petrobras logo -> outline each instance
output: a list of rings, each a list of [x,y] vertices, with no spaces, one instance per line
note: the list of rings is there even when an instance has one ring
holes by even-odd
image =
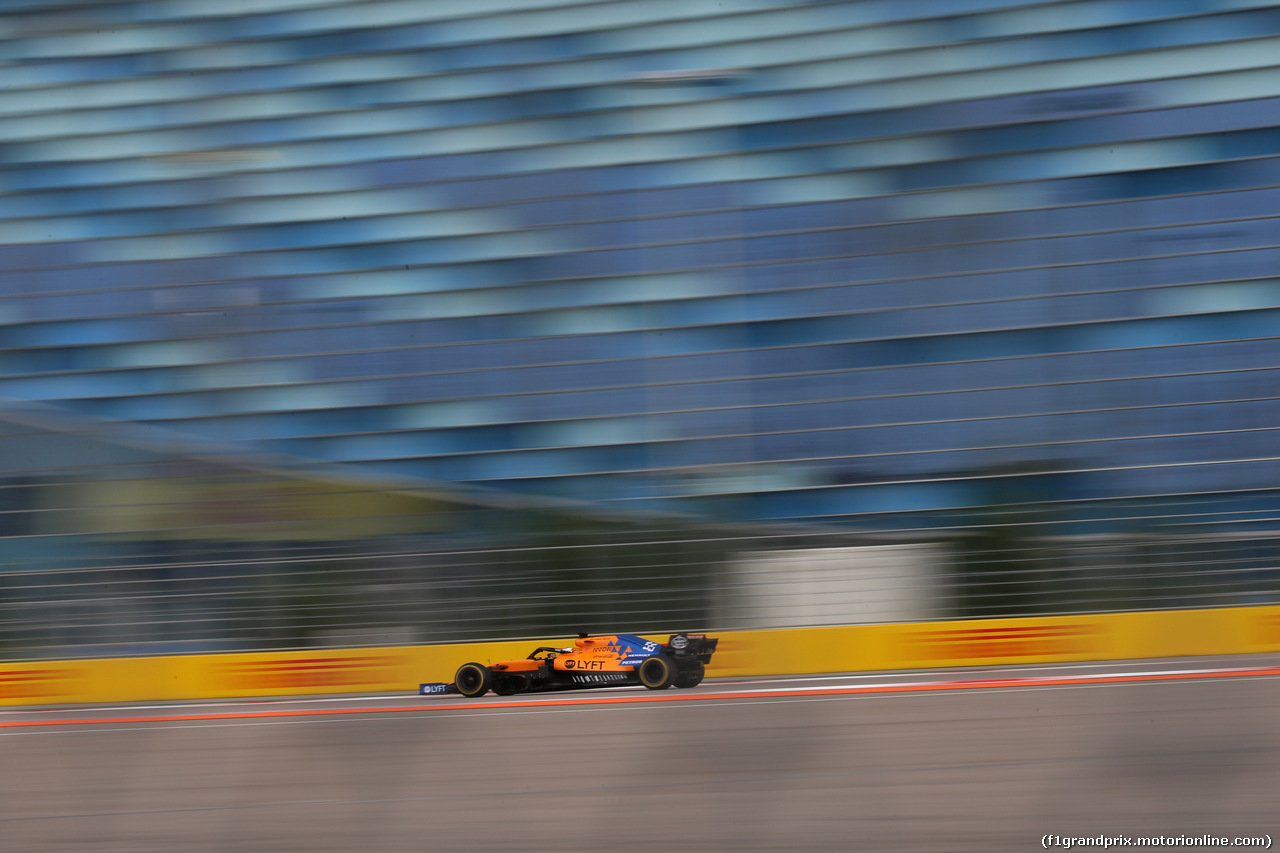
[[[632,655],[620,661],[620,665],[627,666],[637,666],[653,655],[637,655],[639,656]]]

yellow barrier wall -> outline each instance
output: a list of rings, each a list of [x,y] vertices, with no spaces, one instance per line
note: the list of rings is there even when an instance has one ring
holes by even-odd
[[[1100,615],[979,620],[717,633],[721,643],[707,675],[723,677],[1150,658],[1280,651],[1280,606],[1121,613]],[[356,692],[413,692],[420,681],[450,681],[458,666],[469,661],[489,662],[525,656],[536,645],[568,646],[571,639],[385,648],[224,654],[0,664],[0,705],[67,704]]]

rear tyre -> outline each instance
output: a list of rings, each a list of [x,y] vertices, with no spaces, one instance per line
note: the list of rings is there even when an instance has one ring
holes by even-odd
[[[470,698],[478,697],[483,695],[492,687],[492,676],[489,669],[481,664],[472,662],[462,665],[458,670],[455,676],[455,684],[460,694]]]
[[[678,674],[674,682],[675,688],[689,688],[694,687],[702,682],[705,674],[705,667],[701,661],[698,661],[693,664],[681,670]]]
[[[645,659],[638,668],[637,673],[641,684],[650,690],[661,690],[666,689],[675,683],[678,672],[674,662],[665,655],[659,654]]]

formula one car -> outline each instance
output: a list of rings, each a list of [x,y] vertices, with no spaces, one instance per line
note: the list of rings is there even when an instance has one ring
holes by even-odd
[[[459,668],[452,683],[424,683],[419,686],[420,695],[457,693],[472,698],[481,696],[490,690],[499,695],[616,686],[642,685],[653,690],[694,687],[703,680],[705,669],[719,641],[701,634],[672,634],[665,645],[631,634],[597,637],[581,634],[571,648],[537,647],[524,659],[502,661],[494,664],[466,663]]]

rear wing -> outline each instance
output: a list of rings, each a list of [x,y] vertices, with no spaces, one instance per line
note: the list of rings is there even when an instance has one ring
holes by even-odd
[[[663,650],[668,654],[677,658],[695,657],[705,665],[709,662],[718,644],[718,638],[710,638],[701,633],[681,633],[671,635]]]

